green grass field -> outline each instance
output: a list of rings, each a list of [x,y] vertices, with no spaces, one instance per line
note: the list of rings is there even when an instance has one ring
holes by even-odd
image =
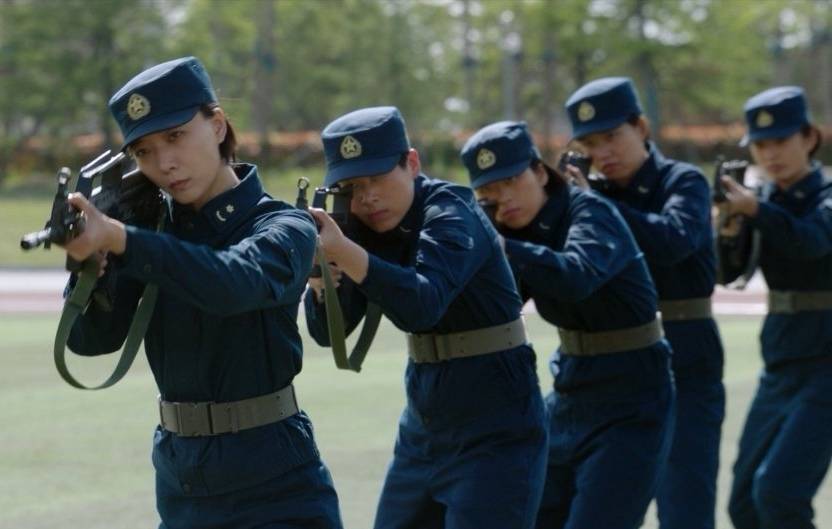
[[[116,387],[100,392],[79,392],[61,381],[52,365],[51,344],[57,315],[17,316],[0,314],[0,394],[2,427],[0,431],[0,527],[32,529],[62,527],[93,529],[156,527],[151,457],[151,433],[158,419],[155,405],[156,391],[144,357],[138,359],[131,373]],[[336,370],[329,354],[308,340],[303,373],[296,381],[301,402],[315,423],[319,446],[337,484],[346,528],[370,528],[380,487],[394,442],[397,419],[403,405],[402,373],[405,363],[401,335],[387,323],[382,328],[361,375]],[[723,459],[720,486],[719,527],[729,527],[724,509],[730,466],[734,458],[736,441],[754,386],[759,363],[756,336],[759,324],[757,319],[725,318],[720,322],[728,352],[726,378],[729,396],[728,414],[724,430]],[[551,384],[545,361],[556,342],[551,328],[533,314],[528,319],[530,333],[539,355],[539,371],[544,388]],[[114,358],[73,358],[72,369],[89,384],[104,376]],[[819,527],[832,525],[832,486],[827,485],[816,502]],[[646,527],[657,526],[650,515]]]

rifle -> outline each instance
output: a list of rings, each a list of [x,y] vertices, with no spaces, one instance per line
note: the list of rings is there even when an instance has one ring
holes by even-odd
[[[716,234],[716,283],[738,289],[744,289],[756,270],[759,259],[760,245],[760,235],[750,225],[742,215],[730,215],[721,208],[717,219]],[[721,156],[717,158],[712,193],[713,204],[725,203],[725,189],[720,179],[724,176],[728,176],[741,185],[745,185],[745,174],[749,164],[746,160],[726,160]]]
[[[381,308],[376,304],[368,301],[363,326],[356,343],[351,352],[347,355],[345,326],[342,309],[337,294],[335,284],[331,276],[327,259],[319,244],[316,250],[318,261],[313,267],[310,277],[322,277],[324,284],[324,301],[326,309],[328,331],[334,359],[337,368],[359,372],[379,326],[382,313]],[[333,196],[333,208],[329,214],[345,235],[351,233],[350,204],[352,197],[350,190],[337,185],[329,187],[319,187],[314,190],[313,207],[327,211],[327,196]],[[300,209],[307,209],[308,203],[306,195],[309,185],[308,179],[301,177],[298,182],[298,194],[295,205]]]
[[[113,310],[116,288],[116,272],[109,270],[99,279],[99,263],[95,255],[81,262],[67,256],[66,269],[73,273],[56,334],[53,351],[56,368],[63,379],[72,386],[81,389],[102,389],[114,384],[124,376],[130,367],[147,328],[157,294],[157,286],[150,284],[146,286],[129,331],[121,357],[111,376],[102,384],[92,387],[81,384],[68,371],[65,359],[65,346],[76,318],[85,311],[91,299],[104,311]],[[137,170],[122,174],[122,165],[127,158],[122,152],[112,156],[108,150],[81,168],[75,181],[74,191],[82,194],[98,209],[105,214],[128,224],[159,229],[165,212],[164,199],[159,189]],[[70,168],[62,167],[58,172],[56,193],[54,197],[49,218],[43,229],[23,235],[19,244],[24,251],[42,246],[48,250],[52,244],[65,245],[84,231],[84,217],[68,203],[68,196],[72,178]]]

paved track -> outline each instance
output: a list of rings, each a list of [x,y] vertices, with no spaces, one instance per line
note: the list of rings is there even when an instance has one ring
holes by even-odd
[[[59,269],[37,270],[13,269],[0,269],[0,313],[38,313],[59,312],[62,306],[62,293],[67,280],[68,273]],[[718,287],[714,297],[714,310],[717,315],[761,315],[765,313],[766,286],[758,274],[744,291],[730,290]],[[526,310],[534,310],[532,305]]]

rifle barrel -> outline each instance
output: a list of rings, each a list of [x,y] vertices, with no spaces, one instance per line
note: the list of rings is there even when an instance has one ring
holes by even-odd
[[[39,231],[26,234],[21,238],[20,245],[23,250],[29,250],[37,247],[41,245],[49,239],[51,234],[51,228],[46,228]]]

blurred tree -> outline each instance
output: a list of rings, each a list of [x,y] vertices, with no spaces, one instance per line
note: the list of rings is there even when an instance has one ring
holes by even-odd
[[[75,147],[65,143],[80,132],[104,131],[106,144],[117,145],[111,118],[105,104],[122,81],[144,67],[146,58],[162,49],[166,23],[162,9],[175,7],[177,2],[100,0],[5,0],[0,6],[0,137],[0,182],[9,173],[10,163],[20,155],[29,140],[37,136],[49,148],[40,150],[59,154],[73,151]]]
[[[255,60],[254,69],[254,95],[251,108],[253,124],[258,136],[261,151],[267,151],[269,147],[269,133],[273,125],[274,114],[273,109],[273,100],[278,87],[277,82],[277,49],[274,35],[276,26],[275,5],[274,0],[261,0],[253,11],[256,27],[256,39],[253,52]]]
[[[705,124],[738,122],[745,98],[777,81],[805,85],[817,117],[832,122],[832,34],[832,0],[454,0],[0,0],[0,179],[13,159],[18,167],[40,161],[20,158],[24,148],[37,138],[40,153],[61,157],[69,148],[67,140],[84,133],[100,132],[114,145],[117,133],[105,106],[108,98],[119,85],[144,67],[181,55],[196,55],[207,65],[224,108],[240,132],[255,131],[261,145],[274,131],[319,130],[337,115],[362,106],[395,104],[402,110],[416,142],[443,138],[445,160],[454,161],[461,133],[502,118],[526,119],[533,130],[544,134],[544,150],[569,136],[563,101],[580,85],[600,76],[625,75],[634,78],[657,137],[661,124]],[[302,163],[308,156],[278,151],[287,163]]]

